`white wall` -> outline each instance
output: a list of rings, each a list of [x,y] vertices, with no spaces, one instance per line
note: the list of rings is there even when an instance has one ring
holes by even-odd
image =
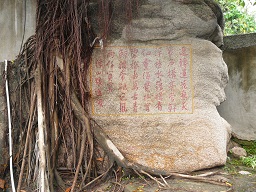
[[[14,60],[19,53],[20,47],[22,42],[22,38],[24,33],[24,25],[25,23],[25,28],[24,43],[27,38],[34,34],[35,30],[36,6],[36,0],[0,0],[0,61],[5,61],[3,59]],[[26,17],[26,22],[24,21]]]

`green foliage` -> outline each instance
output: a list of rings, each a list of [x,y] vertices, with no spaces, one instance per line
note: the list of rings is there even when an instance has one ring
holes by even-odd
[[[222,8],[224,15],[225,23],[225,27],[224,34],[227,35],[240,34],[256,32],[256,22],[253,16],[252,16],[248,14],[247,13],[244,8],[245,4],[244,0],[217,0],[217,1],[220,5]]]
[[[256,141],[251,141],[241,140],[234,138],[232,140],[239,144],[246,150],[248,156],[246,157],[242,157],[238,159],[231,157],[233,158],[228,157],[227,163],[223,169],[231,174],[237,174],[237,168],[242,165],[255,169],[256,167]]]
[[[242,159],[241,159],[243,164],[248,167],[252,167],[254,169],[256,166],[256,155],[251,155],[253,156],[246,157],[242,157]]]
[[[256,168],[256,141],[252,141],[248,143],[245,144],[247,145],[243,145],[241,146],[245,149],[249,156],[247,157],[242,157],[241,160],[244,165],[250,167],[254,168],[252,169]]]
[[[255,155],[256,157],[256,141],[251,141],[250,144],[244,145],[241,144],[244,149],[245,149],[249,156],[250,155]]]

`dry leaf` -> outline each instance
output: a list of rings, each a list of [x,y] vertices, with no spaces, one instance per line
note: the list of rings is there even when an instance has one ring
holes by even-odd
[[[6,184],[5,180],[0,179],[0,189],[5,189],[5,182]]]
[[[70,192],[71,191],[71,187],[70,187],[66,189],[65,192]]]
[[[95,160],[100,161],[101,161],[102,163],[103,159],[104,158],[98,158]]]

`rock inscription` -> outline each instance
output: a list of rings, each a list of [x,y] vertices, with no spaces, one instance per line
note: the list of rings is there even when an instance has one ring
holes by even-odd
[[[92,114],[98,116],[121,115],[139,115],[162,114],[183,114],[193,113],[193,94],[192,71],[192,49],[190,45],[164,45],[160,46],[149,46],[139,47],[133,46],[107,47],[103,49],[96,49],[94,55],[98,56],[93,58],[90,67],[90,90],[92,97],[91,108]]]

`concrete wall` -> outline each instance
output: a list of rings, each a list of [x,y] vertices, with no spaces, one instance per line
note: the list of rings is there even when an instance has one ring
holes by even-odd
[[[229,82],[225,90],[227,98],[227,100],[221,104],[218,108],[220,115],[224,118],[231,124],[233,133],[237,138],[248,140],[256,140],[256,44],[255,42],[256,34],[248,35],[254,38],[248,38],[248,36],[237,36],[229,37],[226,45],[226,49],[223,54],[224,59],[228,66],[229,72]],[[241,47],[248,44],[254,44],[255,46]],[[249,41],[242,44],[240,43],[246,39]]]
[[[0,87],[1,85],[0,94],[0,164],[6,162],[7,155],[3,155],[9,151],[5,150],[5,143],[7,135],[7,112],[6,108],[5,87],[5,82],[2,76],[4,69],[4,60],[14,60],[19,53],[22,42],[23,36],[24,35],[24,44],[28,38],[35,33],[36,19],[36,0],[0,0],[0,41],[1,39],[0,48]],[[24,29],[24,24],[25,26],[25,32]],[[12,84],[12,82],[9,83]]]
[[[4,59],[13,60],[15,59],[19,52],[24,34],[24,43],[26,39],[35,33],[36,4],[36,0],[0,0],[0,41],[1,39],[0,48],[0,61],[4,61]],[[25,34],[24,31],[24,23],[25,25]]]

